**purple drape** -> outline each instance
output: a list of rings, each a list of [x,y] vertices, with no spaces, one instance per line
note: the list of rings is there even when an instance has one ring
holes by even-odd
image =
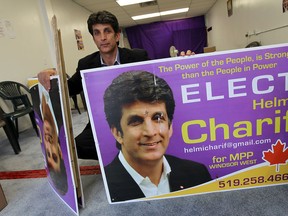
[[[203,48],[207,46],[207,33],[205,24],[205,20],[204,16],[200,16],[196,17],[171,21],[165,21],[135,26],[126,28],[127,35],[131,48],[139,48],[147,50],[148,54],[151,59],[158,59],[163,58],[170,57],[169,49],[173,44],[179,52],[183,50],[185,51],[189,49],[197,53],[203,53]]]

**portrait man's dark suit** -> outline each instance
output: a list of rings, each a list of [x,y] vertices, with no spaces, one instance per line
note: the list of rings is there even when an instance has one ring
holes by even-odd
[[[169,176],[170,191],[172,192],[185,189],[191,187],[210,181],[211,177],[207,169],[203,164],[192,161],[182,159],[169,155],[165,155],[166,158],[171,168],[171,172]],[[105,167],[105,173],[109,191],[111,200],[112,202],[116,202],[130,200],[139,198],[143,198],[146,196],[144,194],[137,184],[126,170],[122,164],[117,156],[110,164]]]
[[[102,67],[100,59],[100,55],[99,51],[91,54],[79,60],[77,68],[75,74],[68,80],[69,96],[80,94],[83,90],[82,84],[80,71],[82,70],[95,68]],[[82,133],[75,138],[76,142],[77,152],[79,158],[85,159],[98,159],[96,152],[96,148],[94,142],[90,121],[86,126]],[[143,61],[149,60],[148,55],[146,51],[141,49],[132,49],[122,48],[118,47],[119,52],[120,64],[124,64]]]

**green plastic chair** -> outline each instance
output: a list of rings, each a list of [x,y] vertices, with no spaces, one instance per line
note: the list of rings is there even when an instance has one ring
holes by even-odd
[[[37,135],[38,135],[38,131],[34,115],[34,112],[32,104],[30,102],[28,95],[30,95],[30,92],[28,88],[24,85],[20,83],[12,81],[2,81],[4,82],[0,82],[0,96],[3,100],[8,101],[10,101],[13,105],[13,109],[15,109],[11,112],[3,114],[12,120],[12,122],[15,122],[15,126],[17,134],[17,139],[19,135],[18,122],[18,118],[28,114],[30,118],[32,125],[35,130]]]
[[[16,155],[17,154],[21,151],[21,149],[16,135],[16,131],[13,123],[9,117],[8,118],[6,117],[4,112],[0,106],[0,128],[4,127],[3,128],[13,149]]]

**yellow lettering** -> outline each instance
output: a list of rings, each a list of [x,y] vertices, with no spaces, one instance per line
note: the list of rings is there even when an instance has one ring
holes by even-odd
[[[192,144],[204,142],[207,140],[207,134],[201,134],[200,138],[196,139],[191,139],[188,132],[189,127],[193,125],[198,125],[202,128],[206,127],[207,126],[205,121],[203,120],[191,120],[193,121],[188,121],[184,123],[183,123],[181,131],[182,131],[182,137],[184,142],[188,144]]]
[[[216,139],[216,130],[220,128],[224,129],[223,130],[224,139],[229,139],[229,126],[226,124],[221,124],[215,125],[215,118],[211,118],[209,119],[210,127],[210,139],[211,141],[215,141]]]
[[[229,126],[228,124],[222,123],[217,124],[215,118],[210,118],[208,123],[203,120],[194,120],[188,121],[183,123],[181,129],[183,141],[187,144],[196,144],[206,142],[207,140],[212,141],[221,140],[225,140],[230,139],[231,135],[235,138],[241,138],[255,136],[262,136],[264,129],[272,132],[276,134],[288,132],[288,110],[281,116],[281,110],[275,110],[275,117],[271,118],[256,119],[254,122],[248,121],[240,121],[234,122],[233,126]],[[203,130],[199,130],[200,127]]]
[[[236,128],[233,132],[233,136],[236,138],[240,138],[252,136],[252,123],[249,121],[240,121],[235,123],[234,122],[234,127]],[[243,125],[246,127],[238,128],[236,127],[241,127],[239,126]]]
[[[257,119],[256,124],[256,126],[257,130],[256,135],[262,135],[263,133],[263,124],[266,123],[269,125],[273,124],[273,122],[271,118],[267,118],[263,119]]]

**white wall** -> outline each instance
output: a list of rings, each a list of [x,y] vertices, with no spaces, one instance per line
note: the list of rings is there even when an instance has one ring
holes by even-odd
[[[212,27],[212,31],[208,32],[208,46],[216,46],[217,51],[223,50],[236,49],[245,47],[248,44],[253,41],[260,41],[262,45],[266,45],[282,43],[288,43],[288,27],[248,37],[244,37],[247,33],[251,34],[255,32],[257,33],[288,25],[288,12],[284,13],[282,11],[282,0],[233,0],[233,15],[228,18],[227,9],[227,0],[218,0],[216,3],[205,16],[207,28]]]
[[[9,32],[15,32],[15,37],[11,38],[9,34],[5,34],[5,36],[0,38],[0,81],[12,80],[26,84],[28,78],[35,76],[40,71],[47,68],[55,67],[55,55],[51,49],[54,44],[50,41],[49,29],[48,23],[47,13],[50,19],[52,15],[56,15],[58,22],[58,27],[61,31],[65,59],[66,72],[72,75],[75,71],[76,66],[79,59],[97,50],[96,46],[93,41],[91,36],[88,31],[86,21],[91,12],[86,10],[69,0],[5,0],[0,0],[0,20],[9,20],[14,30]],[[85,46],[85,50],[78,51],[74,33],[74,29],[81,30]],[[25,116],[20,119],[20,131],[32,126],[31,125],[29,118]],[[0,104],[6,112],[11,109],[11,105],[0,100]],[[3,130],[0,130],[0,140],[4,135]]]
[[[10,21],[15,33],[15,38],[11,38],[7,35],[0,38],[0,66],[1,64],[0,72],[1,74],[0,81],[9,80],[14,80],[22,83],[26,83],[27,78],[35,75],[37,70],[38,71],[50,65],[50,61],[47,45],[41,23],[38,4],[38,0],[28,0],[24,1],[20,0],[0,0],[0,19]]]

